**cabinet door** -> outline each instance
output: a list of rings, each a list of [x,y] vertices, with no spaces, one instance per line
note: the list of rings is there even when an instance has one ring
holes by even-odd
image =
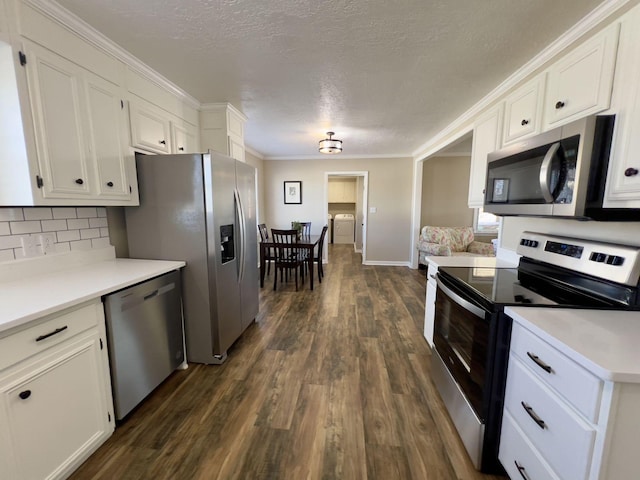
[[[229,156],[244,163],[245,159],[245,155],[244,144],[238,139],[232,136],[229,136]]]
[[[524,85],[506,98],[505,102],[504,145],[522,138],[539,133],[541,131],[543,99],[544,83],[545,76],[543,74]]]
[[[545,129],[552,128],[562,123],[566,123],[583,116],[604,110],[609,107],[612,87],[619,30],[619,24],[615,23],[577,48],[551,67],[548,72],[548,81],[545,102]]]
[[[501,141],[503,105],[502,102],[499,106],[495,107],[489,111],[475,123],[473,134],[472,153],[469,184],[468,203],[470,208],[482,207],[484,203],[484,192],[486,179],[487,161],[487,155],[499,148]]]
[[[130,189],[126,166],[125,147],[127,143],[126,137],[124,112],[120,88],[87,71],[86,76],[87,101],[89,118],[90,138],[92,142],[93,156],[97,166],[97,194],[105,198],[119,198],[126,199],[130,197]]]
[[[336,181],[328,181],[328,201],[331,203],[338,203],[342,201],[343,188],[342,182]]]
[[[160,114],[134,102],[130,102],[130,107],[132,146],[158,153],[171,153],[169,120]]]
[[[84,122],[82,111],[82,69],[71,62],[35,44],[25,42],[27,61],[26,65],[31,107],[35,124],[37,153],[40,170],[43,181],[43,196],[51,198],[84,198],[90,194],[90,172],[86,160],[88,151],[82,129]]]
[[[428,342],[429,346],[433,348],[434,321],[435,315],[435,308],[436,292],[437,288],[434,280],[429,279],[426,289],[425,317],[424,322],[424,337]]]
[[[344,182],[343,201],[346,203],[356,203],[356,182],[350,180]]]
[[[29,368],[25,368],[0,381],[0,394],[3,408],[7,413],[8,424],[2,426],[10,431],[12,453],[11,457],[15,459],[17,478],[32,479],[64,477],[73,462],[77,462],[79,457],[87,455],[87,450],[94,449],[110,432],[102,384],[103,375],[98,335],[94,334],[74,342],[57,354],[45,357]]]
[[[616,121],[615,132],[610,159],[610,164],[607,179],[607,188],[604,206],[612,208],[640,208],[640,9],[635,9],[622,21],[614,88],[612,110],[616,112]]]
[[[173,135],[172,139],[173,153],[179,154],[184,153],[196,153],[200,150],[198,147],[195,129],[185,125],[179,125],[172,122],[171,126]]]

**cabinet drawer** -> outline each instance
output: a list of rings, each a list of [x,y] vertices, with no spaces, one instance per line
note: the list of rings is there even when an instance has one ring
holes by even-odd
[[[509,361],[505,402],[505,407],[526,436],[558,475],[562,478],[577,480],[585,480],[590,467],[595,435],[595,430],[569,408],[567,404],[539,381],[515,356],[511,355]]]
[[[514,323],[511,341],[511,352],[519,357],[534,373],[538,378],[558,392],[564,397],[581,413],[591,422],[597,423],[603,386],[602,380],[592,374],[559,351],[520,325]]]
[[[83,331],[96,326],[98,322],[96,303],[92,303],[70,311],[54,314],[44,321],[8,336],[0,339],[0,371],[16,363],[62,342]]]
[[[524,436],[522,432],[508,413],[504,413],[500,441],[499,459],[504,468],[511,479],[518,479],[522,477],[527,479],[546,480],[560,480],[548,465],[542,458],[539,453]]]

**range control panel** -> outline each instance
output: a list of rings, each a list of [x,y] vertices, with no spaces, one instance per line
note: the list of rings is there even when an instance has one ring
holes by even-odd
[[[640,275],[640,247],[615,244],[590,240],[563,237],[533,232],[523,232],[517,249],[517,253],[526,257],[606,279],[619,283],[634,286],[639,285]]]

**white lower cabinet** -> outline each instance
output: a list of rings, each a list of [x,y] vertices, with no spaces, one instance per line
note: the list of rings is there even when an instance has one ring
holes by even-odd
[[[48,479],[65,478],[112,434],[114,425],[102,309],[102,304],[98,300],[90,305],[50,318],[37,325],[0,339],[0,347],[6,352],[10,352],[14,361],[11,366],[0,371],[0,423],[2,427],[0,434],[0,468],[3,480],[18,479]],[[2,359],[4,364],[10,363],[5,354]],[[80,321],[83,316],[88,317],[84,324]]]
[[[607,480],[637,478],[635,463],[637,455],[636,449],[640,424],[640,415],[637,410],[640,391],[639,384],[611,382],[601,379],[531,331],[514,321],[508,369],[499,456],[500,461],[512,479]]]
[[[434,327],[435,311],[435,306],[437,286],[435,276],[439,268],[433,264],[429,264],[427,272],[427,280],[425,310],[424,329],[424,336],[431,348],[433,348]]]

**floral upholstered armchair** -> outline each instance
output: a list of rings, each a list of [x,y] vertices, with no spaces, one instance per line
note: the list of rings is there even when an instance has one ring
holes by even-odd
[[[425,256],[453,256],[457,255],[478,256],[494,256],[493,244],[475,241],[472,227],[446,227],[424,226],[421,230],[418,243],[419,257],[419,263],[426,265]]]

